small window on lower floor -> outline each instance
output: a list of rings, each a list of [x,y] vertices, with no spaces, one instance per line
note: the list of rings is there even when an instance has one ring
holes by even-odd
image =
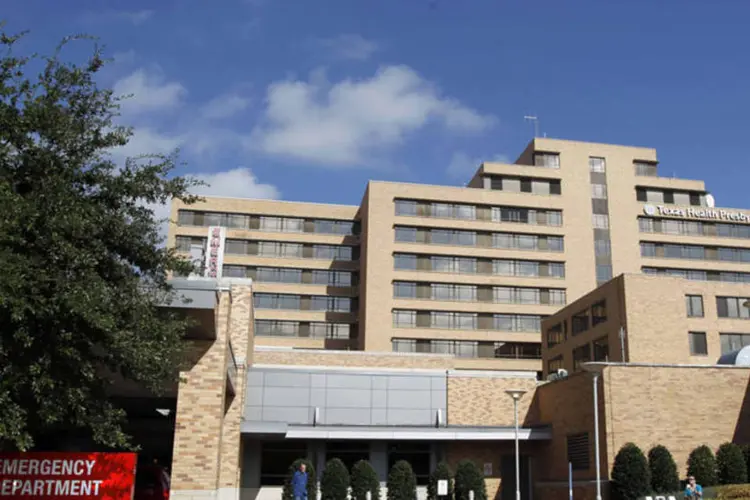
[[[590,454],[589,437],[588,433],[580,433],[576,434],[567,435],[567,458],[573,470],[588,470],[590,467]]]
[[[706,332],[689,332],[689,336],[690,354],[694,356],[703,356],[708,355]]]

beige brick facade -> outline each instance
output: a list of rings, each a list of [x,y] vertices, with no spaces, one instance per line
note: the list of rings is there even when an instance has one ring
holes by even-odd
[[[448,425],[467,426],[514,426],[514,409],[513,399],[504,391],[512,389],[529,391],[519,401],[519,418],[520,426],[524,424],[525,417],[533,399],[537,381],[533,378],[523,378],[510,376],[504,377],[488,375],[480,376],[461,376],[460,372],[448,377]]]

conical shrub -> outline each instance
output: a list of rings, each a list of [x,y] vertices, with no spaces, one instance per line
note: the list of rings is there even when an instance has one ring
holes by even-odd
[[[367,491],[371,492],[371,500],[379,500],[380,496],[380,483],[376,471],[367,460],[359,460],[352,468],[350,479],[351,487],[351,496],[352,500],[367,500]]]
[[[633,443],[627,443],[620,449],[615,458],[612,470],[611,479],[611,488],[614,500],[637,500],[650,492],[650,476],[648,463],[646,458],[641,449]]]
[[[651,488],[654,493],[672,493],[680,490],[680,482],[676,464],[672,455],[667,448],[661,445],[652,447],[648,454],[648,459],[651,481]]]
[[[690,454],[688,460],[688,475],[696,477],[696,482],[704,487],[718,485],[718,476],[716,459],[712,450],[707,445],[702,445],[693,450]]]

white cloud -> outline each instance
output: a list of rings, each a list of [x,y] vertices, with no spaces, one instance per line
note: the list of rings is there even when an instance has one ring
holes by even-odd
[[[271,84],[268,89],[264,123],[254,129],[248,143],[250,147],[270,154],[308,161],[331,167],[349,167],[366,163],[371,157],[400,144],[411,134],[434,122],[453,132],[466,133],[482,132],[494,124],[495,119],[465,106],[456,100],[442,96],[436,87],[407,66],[388,66],[382,68],[371,78],[358,81],[347,79],[333,85],[312,81],[282,81]]]
[[[487,157],[473,157],[463,151],[458,151],[453,154],[450,162],[446,170],[448,175],[455,178],[461,179],[468,183],[468,182],[479,167],[484,161],[491,162],[508,163],[509,159],[506,155],[498,154]]]
[[[149,71],[141,67],[129,75],[119,80],[114,84],[113,89],[116,96],[133,95],[121,103],[121,110],[123,114],[133,115],[160,110],[172,109],[180,106],[187,91],[183,85],[178,82],[167,82],[159,71]]]
[[[141,11],[129,12],[122,12],[120,13],[124,18],[128,20],[133,24],[137,26],[149,20],[153,16],[154,12],[153,10],[139,10]]]
[[[245,110],[252,101],[248,98],[235,93],[230,93],[215,97],[203,106],[201,115],[207,119],[223,119],[231,117]]]
[[[357,34],[343,34],[338,37],[320,40],[319,42],[322,47],[329,51],[332,56],[338,59],[351,60],[358,60],[360,61],[369,59],[379,48],[376,42],[368,40]]]
[[[184,137],[178,135],[174,136],[169,136],[146,126],[134,128],[134,133],[126,145],[111,150],[112,159],[119,165],[124,165],[126,158],[131,157],[135,157],[146,154],[169,154],[177,148],[181,147],[185,141]]]

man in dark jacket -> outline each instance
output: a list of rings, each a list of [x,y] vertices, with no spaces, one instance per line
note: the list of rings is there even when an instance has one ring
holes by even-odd
[[[308,476],[306,470],[306,465],[302,463],[297,471],[295,471],[292,480],[292,487],[294,498],[294,500],[307,500],[307,488]]]

